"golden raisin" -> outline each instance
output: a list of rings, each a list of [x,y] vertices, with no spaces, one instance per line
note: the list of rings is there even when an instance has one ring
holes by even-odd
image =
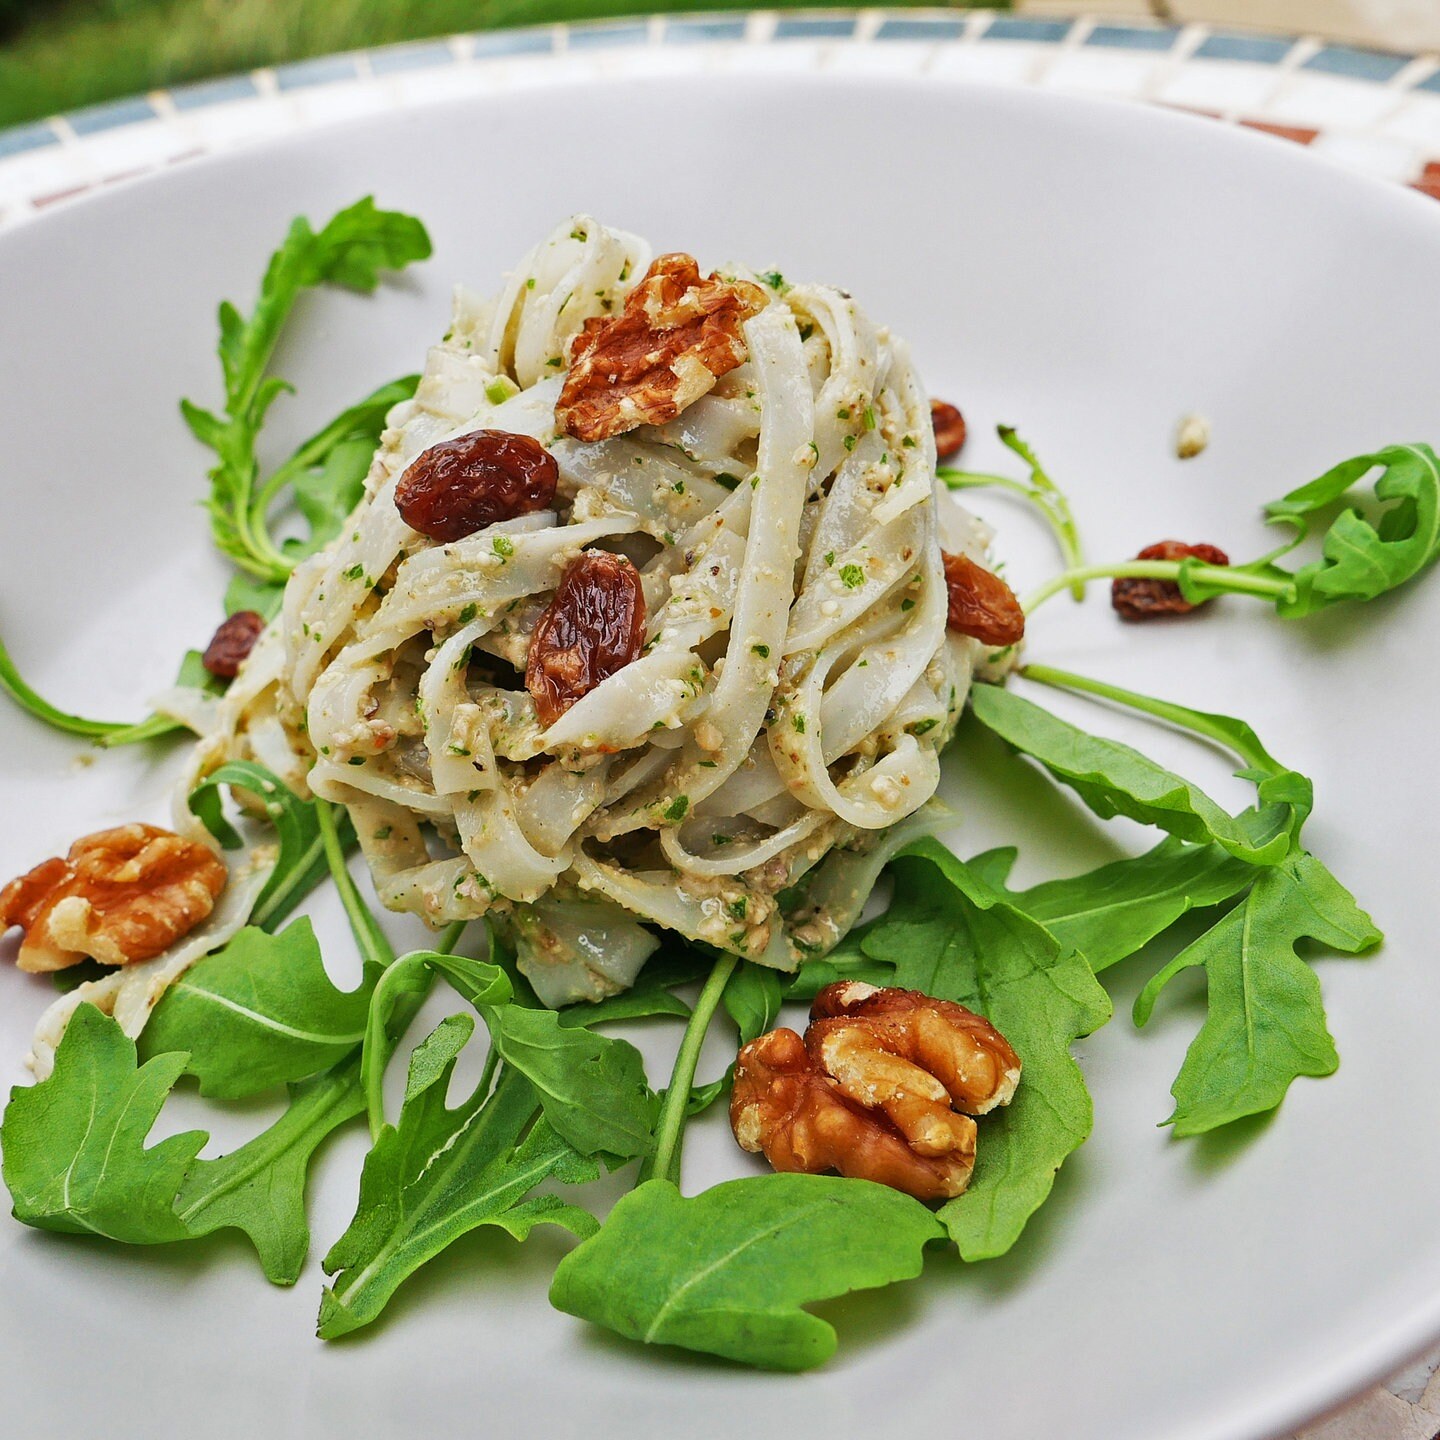
[[[1004,580],[964,555],[942,553],[948,596],[948,627],[954,631],[977,639],[986,645],[1004,647],[1016,644],[1024,637],[1025,616],[1017,599]]]
[[[586,550],[569,563],[552,600],[537,624],[531,639],[526,672],[526,686],[535,701],[540,724],[548,728],[576,701],[637,657],[644,644],[645,608],[639,573],[627,558],[604,551]]]

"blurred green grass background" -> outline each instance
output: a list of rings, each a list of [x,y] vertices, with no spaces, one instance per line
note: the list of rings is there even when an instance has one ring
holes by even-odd
[[[155,88],[332,52],[445,34],[514,25],[616,17],[652,11],[712,11],[753,7],[719,0],[664,0],[648,7],[642,0],[0,0],[0,127]],[[769,0],[768,9],[835,8],[834,0]]]

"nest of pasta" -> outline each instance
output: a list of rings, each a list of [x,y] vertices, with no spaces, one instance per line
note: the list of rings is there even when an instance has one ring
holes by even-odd
[[[948,628],[943,550],[984,563],[987,532],[938,490],[929,400],[903,342],[874,326],[845,291],[727,267],[703,279],[688,256],[651,257],[643,241],[582,216],[567,221],[525,258],[493,301],[458,291],[450,331],[430,352],[416,396],[393,410],[360,505],[338,539],[293,574],[280,616],[245,663],[198,764],[253,756],[290,782],[347,808],[383,904],[438,924],[487,914],[517,948],[521,967],[547,1004],[599,997],[631,984],[663,929],[786,971],[831,947],[853,923],[884,860],[926,823],[945,746],[988,645]],[[468,533],[414,528],[413,492],[447,497],[434,449],[484,431],[517,438],[517,453],[543,452],[554,475]]]

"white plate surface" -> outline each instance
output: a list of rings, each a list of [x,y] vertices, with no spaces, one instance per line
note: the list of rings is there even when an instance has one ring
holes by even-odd
[[[44,692],[78,710],[133,714],[215,622],[223,568],[207,549],[198,451],[177,421],[176,397],[214,398],[214,303],[251,296],[266,253],[297,211],[319,219],[363,192],[423,215],[437,240],[434,261],[370,301],[334,294],[309,300],[279,362],[302,394],[277,408],[277,445],[419,359],[446,322],[448,286],[461,277],[483,288],[565,213],[580,209],[716,264],[731,256],[848,286],[875,316],[912,340],[933,389],[966,408],[974,469],[1006,464],[989,426],[1017,422],[1072,494],[1095,556],[1121,555],[1171,533],[1259,553],[1258,506],[1346,455],[1440,431],[1440,212],[1429,199],[1339,173],[1275,141],[1149,110],[934,81],[767,73],[681,81],[571,82],[370,120],[126,187],[15,231],[0,242],[0,625],[21,667]],[[1010,1258],[974,1268],[937,1255],[921,1282],[823,1309],[841,1331],[841,1354],[822,1372],[786,1379],[627,1346],[548,1309],[544,1289],[565,1240],[543,1230],[523,1247],[489,1233],[461,1243],[400,1293],[385,1320],[359,1339],[327,1347],[312,1338],[321,1253],[348,1220],[363,1139],[352,1132],[323,1155],[313,1206],[316,1253],[293,1292],[268,1288],[239,1240],[158,1252],[79,1242],[0,1222],[0,1434],[19,1436],[348,1436],[976,1434],[991,1440],[1236,1440],[1276,1433],[1387,1370],[1440,1334],[1440,1089],[1435,1082],[1435,709],[1440,580],[1368,607],[1289,625],[1232,600],[1190,624],[1133,629],[1116,624],[1099,589],[1082,610],[1056,599],[1032,627],[1031,656],[1251,719],[1275,752],[1317,778],[1311,842],[1389,931],[1377,957],[1317,962],[1343,1063],[1333,1080],[1298,1082],[1276,1119],[1194,1144],[1167,1138],[1167,1088],[1200,1015],[1197,992],[1169,997],[1144,1035],[1125,1016],[1154,953],[1118,973],[1116,1021],[1079,1049],[1096,1101],[1096,1131]],[[168,763],[130,754],[78,763],[79,746],[36,727],[0,709],[0,874],[6,877],[102,823],[162,815]],[[1024,879],[1081,869],[1136,837],[1101,827],[1024,769],[986,753],[956,759],[946,789],[963,814],[956,849],[1020,840]],[[0,973],[0,1079],[13,1082],[47,984]],[[687,1189],[745,1169],[717,1115],[691,1137]],[[1029,518],[991,503],[1013,574],[1037,580],[1051,559]],[[1217,759],[1152,731],[1146,746],[1238,800]],[[1183,466],[1171,453],[1175,422],[1192,410],[1212,420],[1211,449]],[[352,962],[333,907],[321,907],[337,971]],[[215,1126],[226,1145],[261,1123],[255,1108]],[[1065,706],[1115,735],[1140,732],[1097,709]],[[673,1036],[647,1032],[657,1061]]]

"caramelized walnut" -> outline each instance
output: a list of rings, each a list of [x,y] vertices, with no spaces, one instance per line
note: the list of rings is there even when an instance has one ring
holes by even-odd
[[[1112,606],[1124,619],[1138,621],[1168,614],[1187,614],[1205,602],[1191,602],[1185,599],[1178,584],[1171,580],[1123,576],[1112,581]],[[1167,540],[1145,547],[1134,557],[1141,561],[1155,560],[1178,561],[1193,557],[1208,565],[1225,566],[1229,564],[1228,555],[1217,547],[1207,544],[1190,545],[1174,540]]]
[[[49,859],[0,890],[0,932],[17,925],[26,932],[17,957],[18,968],[34,972],[59,970],[78,963],[88,956],[108,965],[125,965],[153,958],[208,917],[229,876],[225,866],[207,847],[152,825],[131,824],[85,836],[71,847],[67,859]]]
[[[571,346],[570,365],[555,411],[560,429],[586,442],[603,440],[645,424],[666,424],[712,388],[716,380],[743,362],[747,353],[740,326],[767,304],[766,292],[750,282],[701,276],[695,259],[685,253],[660,255],[628,297],[620,315],[589,318]]]
[[[960,410],[947,402],[931,399],[931,413],[936,445],[937,459],[943,461],[952,457],[963,447],[967,434],[966,423]]]
[[[644,645],[645,608],[639,573],[627,558],[601,550],[582,551],[567,567],[552,600],[532,632],[526,668],[526,686],[535,701],[540,724],[548,728],[577,700],[636,658]]]
[[[202,657],[202,665],[211,674],[223,679],[233,679],[266,628],[266,621],[260,613],[242,609],[227,617],[216,630]]]
[[[976,1153],[976,1116],[1009,1102],[1019,1081],[1020,1061],[1006,1041],[985,1019],[952,1002],[935,1000],[918,992],[841,981],[818,992],[804,1039],[789,1028],[769,1032],[740,1050],[730,1110],[732,1128],[743,1149],[764,1153],[776,1170],[820,1173],[829,1170],[887,1185],[926,1201],[960,1195],[970,1180]]]
[[[991,646],[1004,647],[1018,643],[1024,637],[1025,617],[1017,598],[1003,579],[965,556],[942,553],[948,596],[948,627]]]

